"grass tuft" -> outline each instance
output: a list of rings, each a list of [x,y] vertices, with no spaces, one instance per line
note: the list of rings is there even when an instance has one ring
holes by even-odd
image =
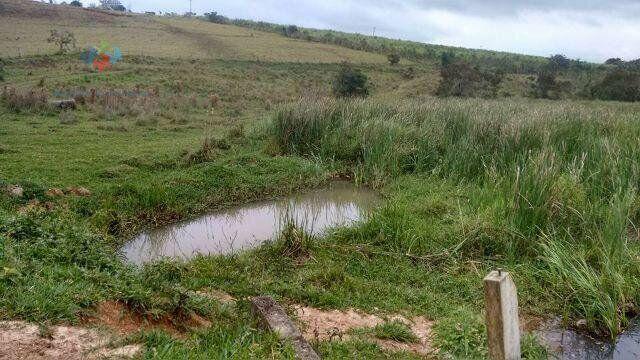
[[[374,334],[377,338],[385,340],[391,340],[401,342],[410,343],[414,343],[418,341],[417,337],[411,330],[408,325],[398,320],[388,321],[381,324],[375,326],[374,330]]]

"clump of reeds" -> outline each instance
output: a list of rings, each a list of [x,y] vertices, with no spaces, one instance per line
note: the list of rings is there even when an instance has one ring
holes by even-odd
[[[230,147],[230,145],[226,139],[215,138],[211,137],[206,137],[198,148],[192,151],[185,153],[182,160],[184,164],[189,165],[201,163],[209,161],[216,157],[216,151],[221,150],[228,150]]]
[[[619,104],[602,104],[597,108],[581,103],[515,102],[435,99],[420,102],[382,103],[370,101],[306,101],[278,107],[270,124],[271,138],[283,152],[342,162],[351,166],[355,176],[376,186],[402,174],[423,174],[477,187],[492,196],[476,201],[497,217],[491,226],[502,230],[489,232],[482,236],[470,236],[463,246],[485,248],[493,241],[494,256],[520,262],[542,260],[540,272],[553,291],[565,298],[571,314],[587,318],[592,329],[611,334],[619,332],[640,303],[640,247],[633,235],[640,216],[640,198],[637,194],[640,178],[640,130],[630,110]],[[418,251],[410,244],[405,244],[407,250]]]

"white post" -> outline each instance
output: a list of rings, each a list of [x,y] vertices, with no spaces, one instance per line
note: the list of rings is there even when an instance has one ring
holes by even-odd
[[[489,273],[484,279],[486,322],[490,358],[494,360],[517,360],[521,358],[520,349],[520,335],[518,313],[518,303],[516,286],[508,273],[501,270],[497,270]]]

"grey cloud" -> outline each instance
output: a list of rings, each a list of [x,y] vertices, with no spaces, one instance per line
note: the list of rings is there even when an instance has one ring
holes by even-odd
[[[640,14],[640,3],[636,0],[603,1],[589,0],[475,0],[430,0],[386,1],[374,0],[369,4],[373,3],[379,6],[383,6],[388,4],[399,5],[404,5],[409,4],[417,8],[424,9],[431,9],[436,8],[449,10],[467,14],[493,17],[500,16],[511,16],[526,11],[557,11],[562,10],[566,11],[587,12],[602,12],[627,16],[636,16]]]

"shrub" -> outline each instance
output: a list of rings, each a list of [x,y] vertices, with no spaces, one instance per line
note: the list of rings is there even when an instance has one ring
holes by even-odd
[[[389,54],[388,55],[387,57],[389,62],[392,65],[397,65],[400,61],[400,56],[397,52],[393,52]]]
[[[415,71],[414,67],[409,67],[401,71],[401,73],[402,77],[408,80],[414,79],[415,77]]]
[[[3,82],[5,79],[5,68],[4,70],[5,65],[4,60],[0,58],[0,82]]]
[[[503,74],[496,72],[482,71],[475,67],[471,66],[468,62],[461,60],[457,60],[441,68],[441,81],[437,90],[437,95],[445,97],[447,96],[464,97],[486,97],[484,98],[496,97],[498,86],[502,80]]]
[[[76,7],[83,7],[82,3],[81,2],[77,0],[74,0],[70,2],[70,5]]]
[[[557,87],[556,78],[556,74],[552,71],[546,70],[538,73],[534,87],[534,97],[547,99],[556,97],[553,93]]]
[[[450,51],[447,51],[442,53],[440,59],[442,68],[443,67],[445,67],[449,65],[455,61],[455,55],[454,53]]]
[[[221,15],[214,11],[213,11],[209,13],[205,13],[204,16],[205,17],[207,21],[220,24],[225,24],[229,22],[228,18],[222,15]]]
[[[368,81],[368,77],[358,69],[353,68],[352,66],[346,63],[343,63],[334,80],[333,87],[333,91],[336,96],[339,97],[367,96],[369,92]]]
[[[299,32],[299,30],[297,26],[293,25],[288,25],[290,26],[283,26],[282,28],[282,32],[284,36],[288,37],[292,37],[296,36]]]
[[[226,150],[230,149],[230,145],[225,139],[209,138],[205,138],[199,148],[195,149],[194,151],[188,152],[184,155],[182,160],[184,164],[188,165],[192,165],[207,162],[215,158],[217,154],[217,150]]]
[[[593,97],[602,100],[625,101],[629,102],[640,101],[640,73],[628,70],[617,68],[607,74],[601,82],[593,86],[591,93]]]
[[[569,59],[564,55],[560,54],[555,54],[557,55],[550,56],[548,60],[548,64],[549,68],[553,71],[559,71],[568,69],[571,65],[571,60]]]
[[[620,58],[609,58],[603,63],[606,65],[614,65],[616,66],[621,65],[625,62]]]
[[[50,35],[46,42],[56,44],[59,48],[59,53],[63,54],[68,52],[76,48],[76,42],[75,35],[68,31],[60,31],[55,29],[50,31]]]
[[[40,89],[24,91],[18,91],[13,88],[5,88],[0,96],[0,98],[8,110],[16,112],[36,110],[46,110],[48,97],[46,92]]]

